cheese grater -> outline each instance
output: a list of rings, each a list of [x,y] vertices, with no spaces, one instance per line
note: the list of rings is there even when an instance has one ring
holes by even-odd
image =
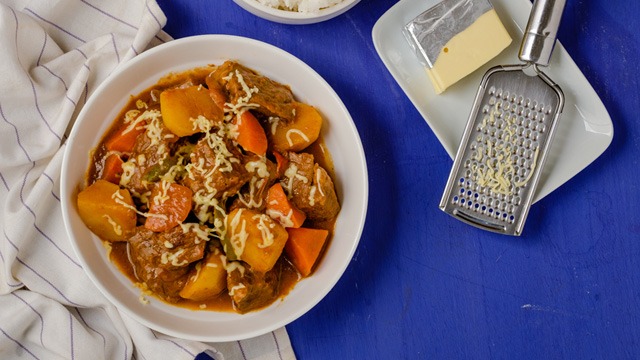
[[[458,219],[479,228],[499,233],[517,236],[521,234],[552,140],[557,121],[561,114],[564,103],[564,96],[561,88],[546,75],[538,66],[548,66],[556,39],[557,31],[566,0],[535,0],[520,47],[519,58],[524,64],[497,66],[487,71],[480,84],[439,208]]]

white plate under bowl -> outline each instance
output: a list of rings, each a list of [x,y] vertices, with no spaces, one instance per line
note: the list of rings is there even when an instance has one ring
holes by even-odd
[[[481,79],[486,70],[494,65],[519,63],[518,52],[523,31],[526,26],[532,4],[529,0],[491,0],[494,7],[513,40],[512,44],[496,58],[439,95],[435,93],[423,66],[411,50],[402,33],[402,28],[421,13],[436,4],[439,0],[402,0],[386,12],[376,23],[372,32],[373,42],[382,61],[433,131],[450,156],[455,157]],[[574,176],[604,152],[612,141],[613,127],[610,117],[602,102],[562,45],[557,42],[549,67],[543,70],[562,88],[566,98],[566,103],[556,131],[553,143],[534,199],[538,201]]]
[[[300,25],[316,23],[328,20],[343,14],[357,4],[361,0],[345,0],[335,5],[325,8],[313,13],[290,11],[278,9],[262,4],[256,0],[234,0],[235,3],[247,11],[259,17],[275,22],[286,24]]]
[[[258,336],[283,326],[298,318],[314,306],[332,289],[343,273],[355,252],[364,224],[368,199],[368,184],[366,163],[362,146],[357,130],[347,109],[333,90],[314,70],[292,55],[271,45],[247,38],[221,35],[204,35],[172,41],[147,51],[130,61],[117,73],[108,78],[92,95],[80,113],[67,141],[62,170],[61,185],[62,206],[65,225],[74,249],[88,275],[109,300],[121,310],[150,328],[181,338],[214,342],[238,340]],[[76,199],[78,191],[85,186],[86,174],[90,161],[89,154],[132,95],[138,94],[152,85],[163,75],[209,64],[219,64],[228,59],[233,59],[277,81],[289,85],[298,100],[316,106],[324,117],[323,135],[326,145],[333,156],[337,176],[336,187],[342,208],[336,223],[334,237],[315,273],[299,282],[285,298],[264,309],[242,315],[236,313],[189,310],[169,305],[153,298],[147,306],[139,301],[140,290],[109,261],[100,240],[87,229],[77,214]]]

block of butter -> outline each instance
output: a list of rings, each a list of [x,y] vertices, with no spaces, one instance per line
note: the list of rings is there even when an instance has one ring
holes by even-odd
[[[503,51],[513,41],[504,27],[489,0],[443,0],[418,16],[406,25],[403,30],[404,35],[420,60],[426,67],[428,75],[435,89],[438,94],[483,65]]]

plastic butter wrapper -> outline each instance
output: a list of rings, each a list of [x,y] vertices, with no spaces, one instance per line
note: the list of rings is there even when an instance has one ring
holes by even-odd
[[[502,52],[513,41],[504,27],[491,3],[487,0],[443,0],[418,16],[406,25],[403,30],[404,35],[420,60],[427,67],[427,72],[437,94],[441,93],[450,86],[480,67]]]

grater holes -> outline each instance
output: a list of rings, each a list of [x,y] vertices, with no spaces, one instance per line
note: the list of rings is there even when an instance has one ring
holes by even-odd
[[[535,154],[534,150],[533,150],[530,149],[525,151],[525,155],[526,159],[532,159],[534,154]]]
[[[537,112],[533,114],[532,119],[534,121],[540,121],[541,117],[542,119],[544,118],[544,114],[541,113],[541,112]]]
[[[538,132],[543,133],[545,133],[546,129],[546,124],[542,123],[541,122],[538,126]]]
[[[526,173],[526,169],[523,167],[517,170],[517,174],[523,178],[525,178]]]
[[[534,132],[531,136],[532,141],[537,142],[540,134],[536,131],[537,132]]]

